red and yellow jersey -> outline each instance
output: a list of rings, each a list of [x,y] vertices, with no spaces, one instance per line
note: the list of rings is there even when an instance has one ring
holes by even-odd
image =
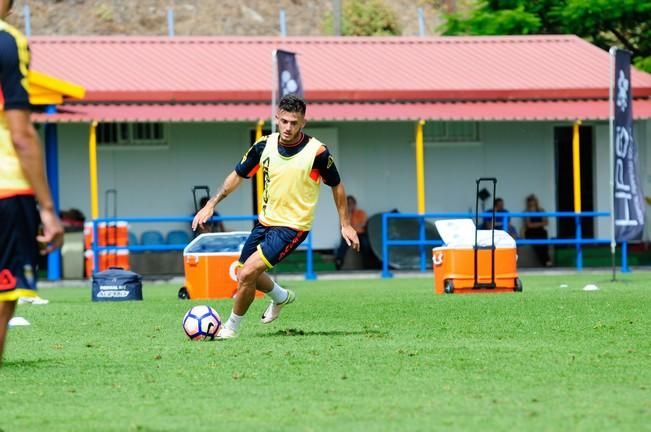
[[[27,40],[22,33],[4,21],[0,20],[0,199],[20,195],[29,195],[33,194],[32,190],[23,171],[14,147],[4,113],[9,110],[15,109],[30,110],[28,90],[29,90],[28,77],[30,58],[30,54]]]

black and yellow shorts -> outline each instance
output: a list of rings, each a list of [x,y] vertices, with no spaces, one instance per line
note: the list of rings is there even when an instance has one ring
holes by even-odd
[[[21,297],[35,296],[39,250],[36,238],[40,223],[40,219],[35,200],[33,196],[15,196],[10,198],[0,199],[0,301],[9,301],[16,300]]]
[[[309,231],[299,231],[288,227],[272,226],[267,226],[257,223],[244,245],[242,249],[239,261],[242,265],[254,253],[258,251],[266,266],[270,269],[280,262],[303,242],[309,233]]]

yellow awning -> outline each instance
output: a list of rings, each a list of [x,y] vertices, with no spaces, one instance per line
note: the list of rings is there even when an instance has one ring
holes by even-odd
[[[28,75],[29,85],[29,91],[30,103],[34,105],[58,105],[62,104],[65,98],[83,99],[85,96],[85,88],[79,85],[53,77],[37,71],[31,70]]]

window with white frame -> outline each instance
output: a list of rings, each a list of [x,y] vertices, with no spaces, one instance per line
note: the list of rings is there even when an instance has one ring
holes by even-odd
[[[99,146],[108,147],[131,147],[135,146],[158,147],[167,145],[167,129],[165,123],[155,122],[143,122],[139,123],[99,123],[96,130],[97,136],[97,142]]]

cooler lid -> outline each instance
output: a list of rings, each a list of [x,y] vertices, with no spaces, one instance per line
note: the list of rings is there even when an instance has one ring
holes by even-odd
[[[447,247],[462,248],[472,248],[475,243],[475,227],[474,222],[470,219],[447,219],[434,222],[436,227],[442,240]],[[514,248],[516,245],[515,240],[506,232],[502,230],[495,230],[494,234],[495,248]],[[477,242],[480,247],[486,247],[491,245],[492,230],[477,230]]]
[[[206,254],[230,252],[231,253],[239,253],[251,232],[247,232],[241,231],[239,232],[205,233],[198,236],[185,247],[183,252],[184,256],[190,254]]]

